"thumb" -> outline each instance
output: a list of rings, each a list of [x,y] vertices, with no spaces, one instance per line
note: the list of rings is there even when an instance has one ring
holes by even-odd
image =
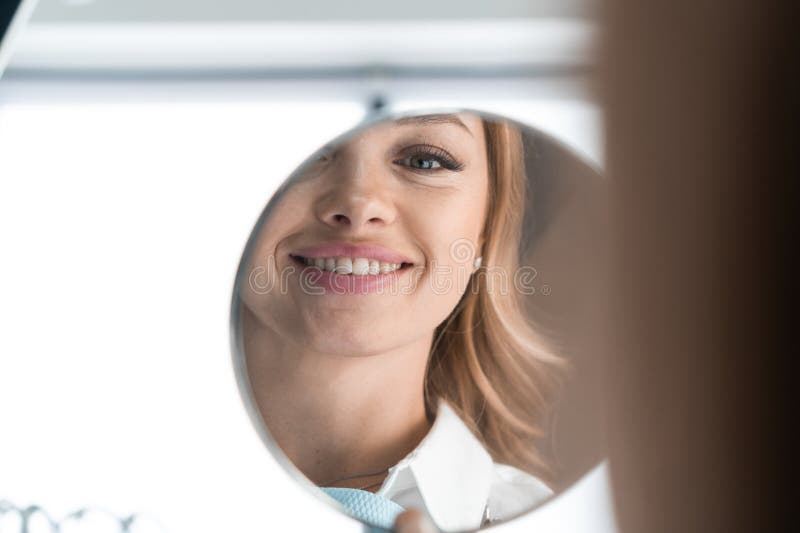
[[[395,521],[394,526],[395,533],[437,533],[437,529],[428,518],[425,514],[416,509],[409,509],[400,514]]]

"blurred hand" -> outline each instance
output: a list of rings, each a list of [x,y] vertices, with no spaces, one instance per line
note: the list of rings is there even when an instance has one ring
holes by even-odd
[[[398,516],[394,524],[394,531],[397,533],[438,533],[438,531],[425,514],[415,509],[409,509]]]

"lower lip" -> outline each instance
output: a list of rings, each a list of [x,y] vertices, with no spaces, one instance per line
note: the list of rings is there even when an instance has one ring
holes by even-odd
[[[323,289],[325,294],[372,294],[380,292],[387,292],[393,290],[399,291],[400,287],[397,283],[401,275],[412,267],[406,266],[390,273],[359,275],[343,275],[304,264],[301,260],[292,256],[291,259],[293,263],[301,268],[300,274],[303,278],[305,287],[311,289],[318,288]],[[311,290],[309,294],[315,294]]]

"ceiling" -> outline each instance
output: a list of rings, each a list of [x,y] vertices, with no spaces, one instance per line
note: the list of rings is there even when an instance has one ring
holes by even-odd
[[[583,69],[591,63],[595,24],[591,15],[596,0],[301,0],[284,1],[238,0],[39,0],[30,22],[21,35],[9,64],[9,74],[104,75],[108,73],[136,76],[151,72],[160,75],[265,76],[307,76],[373,71],[452,76],[539,75],[556,71]]]
[[[585,18],[596,0],[441,0],[433,2],[429,0],[337,0],[303,0],[281,1],[235,0],[40,0],[32,22],[62,23],[145,22],[164,22],[168,23],[240,21],[252,22],[295,21],[363,21],[367,20],[418,21],[452,19],[468,20],[500,18]]]

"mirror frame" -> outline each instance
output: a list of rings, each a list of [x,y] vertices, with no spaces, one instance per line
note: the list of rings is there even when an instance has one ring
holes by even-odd
[[[309,497],[334,508],[342,513],[353,526],[365,531],[380,531],[377,527],[365,523],[351,516],[341,503],[328,496],[309,480],[288,458],[273,439],[256,406],[246,366],[241,328],[239,288],[243,279],[247,279],[246,261],[274,200],[308,159],[322,147],[317,147],[296,166],[273,193],[258,216],[249,235],[238,263],[232,289],[229,326],[231,346],[231,360],[240,397],[253,427],[273,459],[288,473],[292,481],[307,489]],[[494,112],[469,107],[450,106],[395,109],[385,104],[386,99],[378,98],[382,105],[369,107],[362,121],[346,129],[327,144],[332,144],[341,142],[373,126],[398,118],[431,114],[470,113],[499,121],[509,121],[520,127],[534,131],[573,156],[604,179],[605,175],[602,163],[588,157],[585,153],[542,128],[524,121]],[[565,489],[517,515],[479,530],[505,528],[509,531],[529,531],[532,524],[532,518],[541,510],[553,507],[556,502],[562,503],[586,485],[608,484],[607,461],[606,456]],[[608,510],[609,516],[613,515],[609,493]]]

